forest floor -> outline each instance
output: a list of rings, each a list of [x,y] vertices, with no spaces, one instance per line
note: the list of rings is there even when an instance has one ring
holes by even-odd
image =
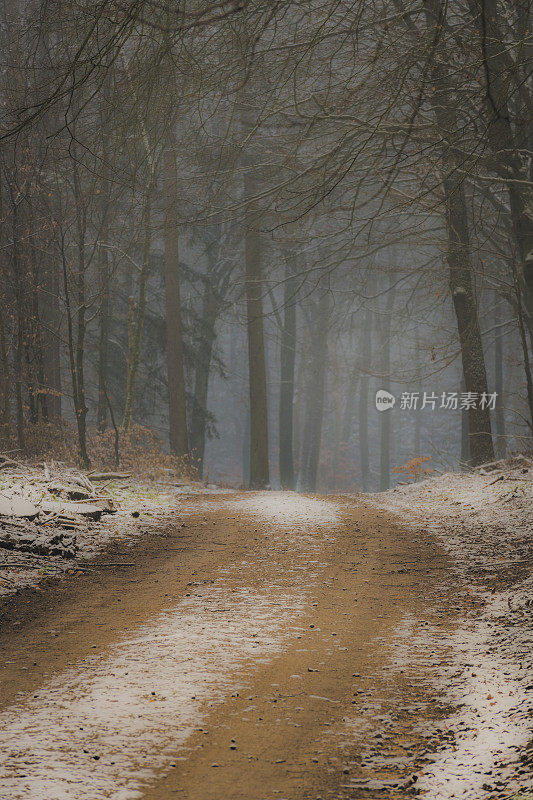
[[[6,583],[0,631],[0,796],[9,800],[83,800],[145,798],[149,800],[344,800],[350,798],[403,798],[417,794],[435,800],[533,797],[533,645],[531,567],[533,558],[531,468],[519,460],[489,474],[446,475],[379,495],[306,496],[289,493],[206,492],[199,487],[155,487],[147,498],[141,488],[122,488],[122,511],[85,527],[75,559],[50,556],[54,574],[26,576],[21,583]]]

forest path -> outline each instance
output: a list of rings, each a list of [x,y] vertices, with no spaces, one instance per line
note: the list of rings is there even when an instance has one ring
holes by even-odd
[[[0,702],[0,797],[12,800],[81,800],[145,798],[152,800],[257,800],[313,798],[404,797],[411,791],[412,775],[428,758],[427,754],[450,735],[438,724],[450,711],[435,684],[435,675],[456,669],[448,644],[472,601],[430,533],[403,529],[394,517],[346,497],[315,497],[269,492],[199,498],[165,535],[146,537],[128,549],[116,542],[99,561],[110,565],[122,561],[134,566],[98,568],[57,584],[37,599],[23,593],[0,635],[2,654]],[[440,648],[408,645],[414,630],[430,626],[442,643]]]

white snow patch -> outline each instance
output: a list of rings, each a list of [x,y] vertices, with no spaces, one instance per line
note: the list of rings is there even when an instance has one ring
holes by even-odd
[[[289,492],[261,492],[251,494],[245,498],[234,501],[233,506],[238,510],[253,514],[264,520],[280,525],[305,527],[309,525],[318,525],[323,526],[339,524],[339,506],[330,500],[320,500]]]
[[[462,572],[472,566],[472,560],[487,562],[497,557],[499,562],[514,563],[521,560],[524,542],[531,544],[533,537],[533,469],[525,471],[520,467],[501,474],[463,473],[449,473],[416,483],[396,487],[389,491],[365,496],[365,500],[373,505],[402,515],[402,524],[410,524],[415,527],[424,523],[440,537],[443,546],[455,558],[458,569]]]
[[[530,606],[533,596],[533,577],[524,570],[524,577],[513,583],[510,588],[489,593],[485,578],[497,574],[501,567],[526,566],[533,545],[533,471],[520,465],[515,468],[507,468],[501,473],[448,474],[367,497],[367,502],[400,514],[402,523],[418,528],[423,525],[432,530],[452,559],[458,574],[484,606],[480,614],[461,623],[451,636],[443,639],[442,632],[425,627],[415,633],[413,620],[407,620],[396,630],[399,641],[394,662],[404,667],[437,652],[445,652],[452,670],[461,670],[461,678],[452,682],[443,675],[436,685],[446,699],[457,706],[457,711],[447,722],[456,734],[455,746],[446,748],[427,769],[416,785],[432,800],[479,800],[487,794],[482,785],[492,785],[495,778],[505,781],[505,791],[533,789],[533,778],[516,774],[516,754],[532,738],[531,719],[533,700],[529,686],[532,680],[533,617]]]
[[[499,778],[506,777],[508,790],[524,788],[524,781],[517,783],[513,768],[507,773],[504,765],[514,760],[517,749],[526,744],[530,735],[526,718],[523,712],[524,698],[520,682],[521,672],[495,653],[487,651],[487,641],[491,638],[489,617],[463,624],[449,637],[443,637],[440,629],[420,624],[416,617],[406,616],[395,632],[396,640],[392,664],[405,670],[418,668],[437,659],[449,665],[448,672],[435,679],[434,684],[446,702],[457,704],[458,710],[452,721],[457,740],[452,745],[446,746],[420,774],[416,787],[433,800],[478,800],[484,796],[483,784],[491,784],[496,770]]]
[[[271,655],[278,650],[284,637],[281,632],[301,611],[304,599],[297,594],[277,595],[278,605],[273,613],[268,593],[252,596],[245,591],[234,591],[229,599],[221,587],[216,587],[200,597],[183,601],[176,610],[165,613],[139,629],[135,636],[112,647],[109,655],[92,659],[65,673],[29,698],[25,698],[0,715],[0,794],[13,800],[36,798],[40,800],[84,800],[103,797],[125,800],[142,796],[142,787],[168,766],[174,754],[206,714],[206,702],[220,703],[227,693],[237,688],[232,675],[248,658]]]
[[[480,798],[480,784],[491,784],[493,771],[499,762],[513,760],[515,756],[514,750],[528,742],[528,732],[522,717],[516,717],[521,696],[521,685],[510,675],[505,675],[507,665],[493,655],[486,658],[479,664],[479,655],[485,642],[483,633],[462,629],[455,634],[456,646],[463,650],[463,655],[476,665],[475,677],[469,677],[461,692],[457,690],[449,692],[450,699],[466,705],[453,722],[471,730],[459,738],[453,748],[446,748],[428,768],[417,784],[429,797],[444,800],[455,798]]]
[[[319,558],[328,539],[321,531],[333,514],[327,503],[304,502],[282,503],[286,521],[299,519],[306,531],[279,530],[274,495],[271,503],[250,497],[250,510],[270,508],[272,524],[267,526],[266,542],[256,556],[219,569],[215,584],[195,586],[195,594],[137,629],[135,634],[111,646],[106,653],[83,660],[31,695],[26,695],[0,714],[0,796],[16,800],[95,800],[134,800],[141,797],[146,786],[167,770],[195,727],[200,725],[212,706],[240,687],[238,673],[252,658],[255,666],[264,663],[283,648],[285,642],[303,632],[298,622],[321,569]],[[276,558],[281,542],[291,551],[281,570]],[[256,587],[246,586],[245,579],[253,573]],[[314,556],[312,567],[307,559]]]

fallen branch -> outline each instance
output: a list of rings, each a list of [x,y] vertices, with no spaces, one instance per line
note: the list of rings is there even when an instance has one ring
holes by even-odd
[[[107,472],[96,472],[88,474],[88,477],[93,481],[118,480],[126,480],[131,478],[131,473]]]
[[[58,543],[47,543],[36,541],[17,541],[13,539],[8,539],[0,538],[0,548],[12,551],[16,551],[34,553],[38,555],[56,555],[66,559],[71,559],[75,557],[75,553],[74,548],[68,549]]]
[[[17,462],[9,460],[3,460],[1,461],[0,462],[0,469],[21,467],[20,466]]]

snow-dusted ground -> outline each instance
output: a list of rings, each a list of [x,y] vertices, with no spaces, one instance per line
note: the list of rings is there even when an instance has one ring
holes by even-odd
[[[319,525],[325,527],[337,525],[339,521],[339,517],[336,504],[329,500],[313,499],[291,492],[257,492],[233,502],[234,508],[268,522],[284,527],[291,526],[303,531],[308,531],[310,526]]]
[[[208,588],[203,587],[137,631],[135,637],[118,642],[105,653],[77,665],[0,715],[0,763],[3,775],[0,796],[46,800],[85,798],[89,780],[94,785],[94,760],[97,755],[100,797],[124,775],[122,800],[138,797],[143,785],[168,766],[193,727],[200,724],[211,703],[217,703],[232,690],[232,674],[252,656],[257,664],[283,649],[287,639],[299,634],[298,619],[318,572],[318,549],[330,540],[330,529],[340,521],[336,504],[291,493],[258,493],[215,501],[202,499],[205,487],[136,485],[116,489],[120,512],[77,534],[83,556],[97,555],[106,542],[155,531],[189,514],[233,506],[235,512],[268,524],[269,533],[262,559],[252,564],[248,559],[220,570],[217,582]],[[532,767],[521,767],[516,758],[531,738],[531,716],[533,712],[533,579],[533,471],[526,462],[512,464],[502,472],[445,475],[377,495],[365,496],[365,501],[399,514],[402,523],[433,530],[450,555],[457,572],[458,586],[470,586],[478,610],[467,613],[449,638],[442,640],[442,630],[418,619],[405,619],[395,633],[394,659],[404,667],[413,667],[438,651],[449,658],[449,670],[434,682],[440,696],[458,708],[447,724],[456,737],[419,776],[416,785],[430,800],[481,800],[498,796],[510,798],[517,792],[533,792]],[[6,583],[5,592],[21,584],[21,573],[33,584],[42,577],[43,562],[69,569],[76,562],[39,558],[39,569],[0,573],[16,582]],[[247,590],[247,575],[264,575],[262,586]],[[280,551],[293,554],[288,571],[278,560]],[[159,752],[158,760],[147,766],[145,755]],[[7,551],[2,557],[10,561],[15,555]]]
[[[405,620],[398,630],[395,657],[405,666],[445,647],[457,678],[453,682],[445,675],[435,683],[442,696],[457,707],[457,713],[448,721],[455,734],[455,742],[439,753],[434,763],[424,771],[416,785],[432,800],[480,800],[485,797],[512,797],[515,793],[533,790],[533,770],[519,761],[518,757],[533,738],[533,579],[531,568],[533,561],[533,470],[526,461],[519,459],[501,471],[448,474],[371,496],[372,504],[399,514],[403,525],[424,526],[436,532],[443,547],[451,556],[461,582],[471,587],[472,597],[481,602],[482,610],[468,615],[449,640],[441,641],[442,632],[412,620]]]
[[[0,797],[20,800],[86,800],[113,796],[114,800],[141,798],[144,786],[173,765],[179,750],[194,728],[199,726],[210,709],[237,688],[237,671],[251,658],[256,668],[282,649],[285,643],[303,632],[298,621],[312,588],[316,586],[321,566],[319,560],[328,528],[338,521],[336,504],[292,495],[264,494],[225,504],[268,523],[268,533],[262,553],[218,570],[218,579],[207,587],[196,587],[194,596],[187,598],[138,629],[135,635],[112,646],[108,652],[83,661],[34,693],[20,697],[18,702],[0,714]],[[283,550],[283,563],[277,563]]]
[[[397,487],[386,492],[368,496],[373,504],[401,514],[403,523],[417,525],[424,523],[439,535],[445,548],[454,556],[457,568],[470,574],[476,565],[481,569],[492,570],[494,563],[511,565],[520,564],[530,551],[533,535],[533,468],[524,464],[496,472],[449,473],[412,484]]]

